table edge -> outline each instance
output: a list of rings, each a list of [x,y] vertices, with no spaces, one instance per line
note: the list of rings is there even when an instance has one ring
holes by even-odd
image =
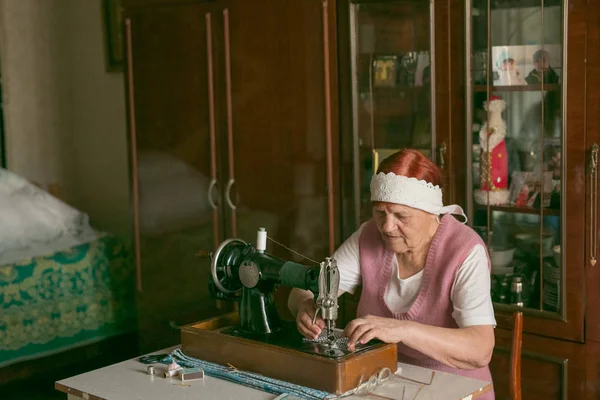
[[[491,392],[493,388],[493,386],[492,382],[488,382],[487,385],[486,385],[475,392],[471,394],[471,399],[475,399],[481,396],[486,393]],[[469,397],[467,396],[462,398],[464,399],[463,400]]]
[[[84,392],[80,390],[69,387],[57,382],[55,384],[55,389],[62,392],[87,400],[107,400],[107,399],[88,393]]]

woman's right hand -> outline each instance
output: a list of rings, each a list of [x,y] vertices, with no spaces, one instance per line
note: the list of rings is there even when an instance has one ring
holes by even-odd
[[[325,323],[321,316],[318,316],[313,325],[313,317],[317,310],[313,299],[309,298],[300,303],[296,316],[297,330],[305,337],[311,339],[316,339],[325,327]]]

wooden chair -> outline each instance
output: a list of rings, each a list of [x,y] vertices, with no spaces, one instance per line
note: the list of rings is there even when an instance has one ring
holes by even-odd
[[[521,364],[522,342],[523,316],[521,311],[513,313],[512,343],[510,361],[509,386],[510,400],[522,400],[521,389]]]

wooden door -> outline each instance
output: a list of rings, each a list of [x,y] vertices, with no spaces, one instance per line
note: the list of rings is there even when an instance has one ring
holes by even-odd
[[[218,3],[222,10],[222,35],[224,44],[219,50],[224,64],[221,88],[224,94],[219,104],[223,110],[220,127],[228,141],[223,151],[228,173],[228,184],[225,188],[228,216],[227,233],[255,243],[258,227],[265,227],[270,237],[313,259],[320,260],[329,253],[330,215],[327,166],[331,156],[331,145],[327,143],[334,112],[328,109],[334,100],[326,101],[326,79],[323,24],[325,9],[321,0],[283,1],[266,0],[252,1],[229,0]],[[269,241],[269,250],[281,254],[281,248]],[[335,57],[329,60],[328,71],[335,71]]]
[[[451,42],[453,54],[462,54],[464,40],[461,16],[464,9],[460,2],[402,0],[392,1],[370,0],[346,0],[339,3],[339,11],[340,97],[344,111],[341,115],[341,170],[343,205],[343,238],[347,237],[371,216],[369,192],[369,181],[381,160],[401,148],[410,147],[421,151],[443,168],[444,198],[446,202],[461,201],[464,197],[462,185],[458,179],[464,172],[460,158],[453,156],[456,148],[461,148],[464,141],[462,130],[464,115],[455,111],[462,106],[461,89],[464,79],[460,57],[449,58]]]
[[[219,29],[223,44],[218,50],[224,66],[220,88],[224,94],[219,104],[223,111],[220,126],[227,143],[223,148],[227,177],[224,193],[227,217],[226,234],[254,243],[259,226],[266,228],[268,237],[267,252],[313,266],[332,252],[334,239],[333,155],[336,112],[335,1],[260,0],[256,1],[226,0],[219,3],[223,19]],[[288,289],[284,289],[277,295],[281,313],[287,314],[285,305]]]
[[[460,1],[374,0],[344,0],[338,4],[338,25],[340,68],[340,131],[341,148],[340,161],[342,220],[342,240],[351,235],[362,223],[371,218],[369,182],[380,161],[387,156],[403,147],[417,148],[433,160],[442,168],[444,202],[464,205],[464,123],[464,113],[456,111],[464,108],[464,71],[461,56],[464,51],[464,3]],[[354,317],[358,296],[345,295],[345,322]]]
[[[586,79],[585,74],[586,42],[586,2],[582,0],[571,1],[567,8],[564,2],[496,2],[489,0],[471,0],[466,4],[467,22],[467,122],[465,154],[470,171],[467,175],[467,203],[470,222],[486,242],[491,261],[492,297],[498,318],[519,309],[524,311],[524,332],[582,342],[584,338],[584,307],[586,236],[589,171],[587,162],[590,144],[585,134],[586,114]],[[492,141],[479,140],[497,132],[505,132],[505,151],[484,148]],[[506,105],[500,114],[504,124],[495,125],[484,107],[495,99],[497,105]],[[493,157],[507,160],[507,174],[490,174],[487,165]]]
[[[600,343],[588,341],[586,344],[586,395],[585,400],[595,400],[600,398]]]
[[[586,218],[585,231],[589,236],[586,241],[586,245],[589,243],[586,255],[586,283],[587,287],[586,340],[600,342],[600,297],[600,262],[592,263],[592,259],[598,258],[597,251],[599,245],[598,236],[598,209],[597,196],[598,174],[597,157],[598,149],[592,150],[592,146],[596,145],[600,146],[600,93],[594,89],[600,86],[600,3],[591,1],[587,6],[587,67],[586,78],[588,87],[587,96],[587,127],[586,134],[589,139],[588,166],[593,167],[594,161],[589,157],[595,152],[596,161],[595,174],[586,180],[586,184],[589,188],[590,194],[586,202],[586,212],[590,216]],[[594,345],[595,354],[598,354],[598,345]],[[591,384],[597,387],[597,382]],[[596,365],[595,374],[598,370]]]
[[[179,343],[178,325],[194,322],[219,313],[208,293],[209,259],[196,257],[197,251],[212,251],[222,238],[222,222],[218,192],[221,183],[218,168],[218,136],[216,130],[216,106],[214,40],[211,27],[212,9],[204,4],[188,4],[130,10],[127,14],[126,35],[128,46],[128,60],[127,77],[134,212],[134,224],[139,297],[138,302],[142,348],[153,350],[161,346]]]
[[[586,384],[586,345],[564,340],[546,338],[535,335],[525,334],[523,338],[522,365],[522,400],[552,400],[581,399],[585,398]],[[490,367],[492,374],[496,399],[507,399],[509,392],[508,380],[510,367],[510,349],[512,337],[512,332],[497,328],[495,331],[496,343]]]

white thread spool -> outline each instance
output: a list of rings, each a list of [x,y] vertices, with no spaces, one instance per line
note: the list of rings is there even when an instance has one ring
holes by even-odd
[[[164,378],[167,378],[175,376],[179,374],[180,370],[184,369],[180,367],[181,368],[168,370],[163,373]]]
[[[256,249],[258,253],[264,253],[266,250],[267,233],[265,229],[266,228],[260,227],[258,231],[257,232],[257,242]]]

